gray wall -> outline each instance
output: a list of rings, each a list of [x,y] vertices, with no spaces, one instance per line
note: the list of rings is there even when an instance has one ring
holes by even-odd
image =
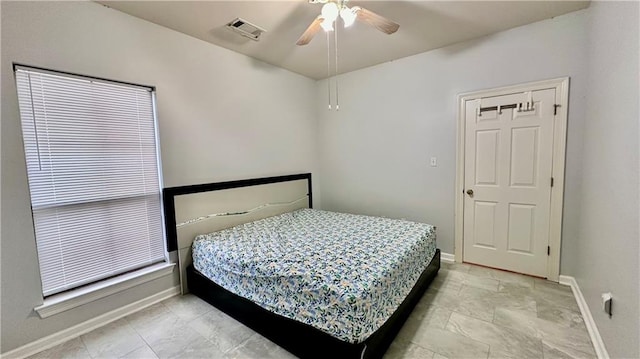
[[[561,260],[561,274],[576,277],[611,357],[616,358],[640,358],[639,237],[639,151],[638,100],[639,4],[635,2],[594,2],[588,9],[470,41],[339,76],[341,111],[327,111],[327,81],[318,81],[316,110],[318,114],[320,163],[322,178],[321,189],[324,209],[407,218],[438,225],[438,246],[445,252],[453,253],[455,158],[457,93],[563,76],[571,76]],[[613,292],[615,313],[611,319],[601,309],[601,293]],[[429,167],[429,157],[438,157],[438,167]]]
[[[596,4],[582,11],[340,76],[340,112],[327,112],[326,81],[316,82],[93,3],[1,3],[2,68],[1,183],[2,258],[1,353],[176,285],[176,277],[163,278],[41,321],[32,308],[42,302],[11,61],[156,86],[164,181],[169,186],[307,171],[313,171],[316,203],[322,193],[322,208],[406,218],[437,224],[440,248],[453,254],[453,213],[455,170],[456,95],[463,92],[568,75],[571,80],[561,274],[576,276],[612,357],[638,357],[638,269],[638,4]],[[600,292],[614,292],[614,316],[610,319],[599,310]],[[429,157],[438,157],[438,167],[428,167]],[[318,182],[318,167],[322,172],[322,182]]]
[[[574,250],[577,260],[575,270],[571,274],[575,276],[595,321],[611,358],[640,358],[639,236],[639,104],[639,17],[640,5],[636,2],[592,2],[589,15],[589,76],[584,126],[583,173],[580,207],[571,208],[580,214],[579,244]],[[613,295],[613,314],[611,318],[602,311],[601,294],[610,291]]]
[[[319,141],[323,204],[326,209],[411,219],[435,224],[438,229],[438,247],[445,252],[454,253],[454,198],[456,147],[457,95],[464,92],[565,76],[571,76],[570,105],[568,127],[564,222],[563,226],[562,270],[572,267],[574,258],[564,254],[577,246],[577,215],[575,209],[579,199],[580,170],[582,162],[582,135],[586,73],[586,31],[587,9],[470,41],[339,76],[340,98],[340,111],[327,111],[327,81],[320,81],[317,86],[318,95],[317,108],[320,136]],[[429,167],[429,157],[438,157],[438,167]]]
[[[1,55],[2,97],[1,148],[2,152],[1,215],[2,226],[1,261],[1,353],[177,285],[176,276],[162,278],[43,320],[32,309],[43,301],[33,231],[12,62],[149,85],[157,86],[158,114],[164,184],[170,186],[301,172],[313,172],[316,177],[315,122],[313,115],[315,81],[263,63],[91,2],[1,2]]]

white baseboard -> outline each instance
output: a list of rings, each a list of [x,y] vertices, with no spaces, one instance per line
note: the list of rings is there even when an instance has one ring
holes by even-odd
[[[570,286],[578,305],[595,350],[596,354],[599,359],[609,359],[609,356],[601,336],[598,330],[589,308],[575,278],[571,276],[559,275],[559,283],[565,285]]]
[[[69,328],[65,329],[12,350],[1,355],[2,359],[24,358],[50,348],[100,327],[152,305],[173,296],[180,294],[180,287],[176,286],[161,292],[98,316]]]
[[[441,252],[441,261],[444,262],[449,263],[453,263],[455,262],[455,258],[454,254],[447,253]]]

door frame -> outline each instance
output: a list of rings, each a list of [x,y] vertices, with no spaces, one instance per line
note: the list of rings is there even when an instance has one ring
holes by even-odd
[[[458,105],[456,157],[455,211],[454,244],[455,262],[463,262],[463,256],[464,191],[465,137],[465,127],[466,101],[475,100],[485,97],[500,96],[520,92],[534,91],[548,89],[556,89],[556,103],[558,105],[553,127],[552,158],[552,175],[554,182],[551,192],[549,239],[550,252],[547,264],[547,279],[557,282],[559,278],[562,231],[564,182],[568,111],[569,77],[561,77],[552,79],[464,93],[458,96]]]

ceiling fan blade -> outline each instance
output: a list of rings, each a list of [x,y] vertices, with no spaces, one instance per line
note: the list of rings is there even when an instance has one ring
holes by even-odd
[[[316,34],[321,28],[322,17],[318,16],[309,26],[301,36],[296,43],[296,45],[301,46],[308,44],[313,38]]]
[[[387,34],[393,34],[398,30],[400,25],[386,18],[366,9],[358,7],[357,12],[357,19],[370,25],[383,32]]]

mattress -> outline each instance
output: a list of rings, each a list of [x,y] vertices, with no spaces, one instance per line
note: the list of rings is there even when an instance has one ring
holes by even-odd
[[[385,218],[303,209],[197,237],[192,246],[194,268],[208,278],[227,290],[249,300],[274,313],[312,326],[342,340],[352,343],[361,343],[386,322],[409,293],[435,254],[435,227],[427,224]]]

